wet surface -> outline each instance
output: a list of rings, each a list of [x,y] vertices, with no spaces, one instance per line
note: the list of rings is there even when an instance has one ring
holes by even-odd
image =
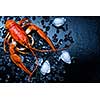
[[[62,82],[100,82],[100,67],[99,69],[100,63],[100,42],[100,17],[74,17],[52,16],[6,16],[2,16],[0,19],[0,82],[15,83],[24,83],[28,82],[37,83],[41,83],[48,82],[46,83],[52,82],[56,83],[57,82],[61,83]],[[70,54],[72,58],[72,62],[71,64],[67,64],[61,60],[59,60],[59,56],[61,55],[61,51],[56,52],[47,52],[45,53],[35,52],[39,59],[39,65],[37,70],[33,75],[30,81],[28,81],[28,75],[14,64],[11,60],[10,58],[10,54],[8,48],[9,48],[7,44],[7,50],[6,54],[3,49],[3,42],[6,35],[5,24],[6,20],[11,19],[15,20],[16,22],[21,20],[21,19],[26,17],[27,18],[33,23],[40,27],[47,35],[51,40],[56,48],[61,48],[68,47],[68,49],[66,49]],[[40,37],[36,31],[32,31],[31,34],[34,39],[35,42],[33,47],[43,50],[44,49],[50,49],[50,46]],[[35,65],[35,60],[36,62],[34,55],[33,57],[30,51],[29,53],[25,55],[19,54],[25,66],[32,71]],[[51,70],[51,72],[44,75],[41,74],[40,70],[42,63],[46,60],[48,60],[50,64]],[[62,18],[62,17],[66,19],[66,22],[60,27],[55,27],[52,23],[55,18]],[[70,47],[67,46],[70,45]]]

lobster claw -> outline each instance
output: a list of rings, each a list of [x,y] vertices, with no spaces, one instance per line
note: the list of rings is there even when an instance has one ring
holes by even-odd
[[[23,70],[28,74],[31,76],[32,76],[32,72],[28,70],[24,64],[23,64],[21,59],[20,56],[19,56],[16,54],[14,49],[16,45],[15,45],[13,41],[12,45],[11,43],[9,49],[10,53],[10,57],[13,62],[19,67]]]
[[[56,50],[52,42],[48,36],[37,26],[33,24],[30,24],[30,25],[27,30],[29,32],[32,30],[38,31],[37,32],[41,37],[42,38],[47,42],[52,49],[53,51],[57,51]]]

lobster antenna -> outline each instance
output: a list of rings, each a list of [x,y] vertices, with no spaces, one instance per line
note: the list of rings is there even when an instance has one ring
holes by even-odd
[[[49,50],[41,50],[34,48],[32,48],[32,50],[40,52],[55,52],[64,50],[68,49],[71,45],[71,44],[67,47],[63,48],[59,48],[55,50],[55,51],[51,49]]]
[[[31,47],[29,43],[28,46],[30,50],[31,51],[33,56],[35,56],[36,60],[36,65],[29,77],[29,81],[31,77],[36,70],[38,66],[38,58],[34,52],[32,47]]]

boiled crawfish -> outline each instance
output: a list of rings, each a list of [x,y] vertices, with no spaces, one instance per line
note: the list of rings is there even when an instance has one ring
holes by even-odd
[[[7,20],[5,24],[5,28],[7,29],[7,34],[4,40],[4,50],[6,53],[6,44],[8,44],[9,48],[10,56],[11,60],[19,67],[28,74],[29,74],[29,76],[30,78],[36,69],[37,69],[38,65],[38,57],[36,55],[34,51],[45,52],[52,51],[56,52],[54,51],[57,51],[57,48],[56,50],[52,42],[48,36],[37,26],[34,24],[30,22],[27,23],[23,25],[23,23],[27,20],[29,19],[24,18],[17,23],[13,20]],[[34,57],[35,55],[36,61],[36,65],[32,72],[28,69],[27,68],[23,63],[20,57],[17,53],[18,52],[24,54],[25,54],[27,53],[23,51],[26,49],[29,49],[31,52]],[[40,36],[42,38],[48,43],[51,48],[51,50],[40,50],[32,47],[34,43],[34,39],[33,38],[30,34],[30,32],[33,30],[37,31],[37,32]],[[17,43],[23,46],[25,47],[23,48],[19,48],[17,47]],[[25,27],[28,26],[28,28],[27,28],[25,32],[23,28]],[[32,42],[32,43],[29,42],[29,38],[31,38]],[[11,39],[11,43],[10,41]],[[61,50],[63,50],[62,48]]]

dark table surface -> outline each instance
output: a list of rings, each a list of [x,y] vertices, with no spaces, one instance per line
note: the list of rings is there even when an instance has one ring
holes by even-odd
[[[64,40],[64,36],[70,34],[70,41],[72,44],[67,50],[70,54],[73,59],[72,64],[70,65],[67,64],[62,61],[57,61],[57,60],[61,53],[61,52],[56,53],[58,54],[52,53],[44,55],[40,53],[37,53],[38,56],[44,60],[49,59],[53,59],[53,62],[52,60],[50,61],[51,67],[51,73],[46,75],[46,76],[41,75],[40,71],[37,71],[35,75],[32,79],[31,82],[48,82],[63,82],[61,83],[66,82],[64,83],[71,82],[100,82],[100,17],[78,16],[61,16],[59,17],[63,17],[66,19],[66,23],[59,29],[60,28],[56,28],[52,25],[52,21],[59,16],[51,16],[47,17],[33,16],[27,16],[33,23],[39,26],[48,36],[52,41],[56,48],[59,41],[63,41],[59,46],[59,48],[63,48],[67,43],[69,41]],[[6,16],[2,16],[0,22],[0,38],[1,36],[0,41],[0,67],[1,65],[0,72],[0,82],[9,82],[13,83],[17,82],[17,83],[21,82],[23,83],[28,82],[27,80],[27,76],[29,76],[23,72],[23,71],[16,67],[16,65],[10,60],[9,53],[4,53],[3,48],[3,40],[6,34],[5,33],[5,21],[8,19],[12,19],[18,21],[26,16]],[[24,60],[24,63],[28,66],[32,66],[32,63],[34,62],[27,62],[26,64],[27,59],[33,60],[35,58],[32,58],[30,53],[29,55],[22,55]],[[53,37],[55,33],[57,36],[58,41],[54,40]],[[50,47],[43,41],[42,41],[44,45],[48,48]],[[36,40],[41,39],[37,36],[35,37],[37,37],[35,41],[37,41],[36,43],[38,43],[39,42]],[[35,46],[38,47],[38,46],[39,45]],[[57,64],[53,64],[56,63],[57,62]]]

